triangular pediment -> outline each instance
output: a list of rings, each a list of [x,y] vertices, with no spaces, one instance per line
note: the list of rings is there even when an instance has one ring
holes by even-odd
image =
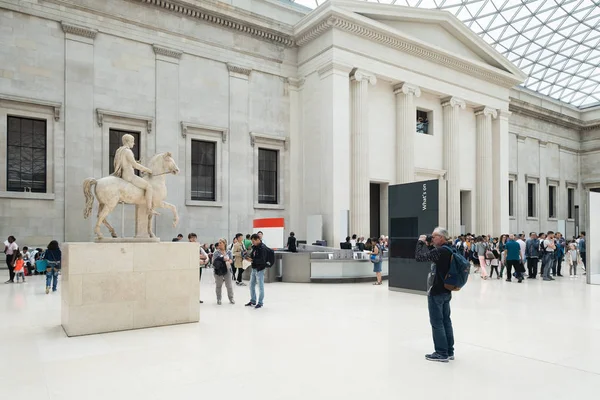
[[[506,73],[525,79],[525,75],[502,55],[467,27],[450,12],[437,10],[374,3],[362,1],[330,0],[331,7],[343,10],[370,20],[375,24],[386,26],[401,36],[424,45],[434,47],[451,54],[479,64],[483,64]]]
[[[413,37],[429,43],[458,55],[477,61],[487,63],[497,68],[505,69],[491,58],[487,60],[472,47],[468,42],[466,43],[446,29],[441,24],[435,23],[414,22],[408,21],[376,18],[372,18],[400,32],[404,35]]]

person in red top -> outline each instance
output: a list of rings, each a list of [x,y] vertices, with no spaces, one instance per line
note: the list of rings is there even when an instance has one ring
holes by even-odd
[[[16,254],[16,259],[14,263],[14,269],[15,279],[18,284],[19,278],[20,276],[22,279],[23,283],[25,282],[24,267],[24,262],[23,257],[21,253]]]

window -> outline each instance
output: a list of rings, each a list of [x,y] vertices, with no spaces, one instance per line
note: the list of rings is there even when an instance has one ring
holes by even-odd
[[[513,180],[509,180],[508,192],[508,196],[509,204],[508,202],[509,208],[509,217],[514,217],[514,182]]]
[[[259,176],[258,189],[258,202],[262,204],[277,204],[278,200],[278,151],[260,148],[258,152],[258,172]]]
[[[46,193],[47,189],[47,169],[46,165],[47,145],[46,120],[43,120],[12,116],[7,116],[7,191],[20,192]]]
[[[416,129],[417,133],[425,134],[429,134],[429,121],[430,113],[426,111],[418,110],[416,112]]]
[[[138,132],[127,131],[115,129],[109,129],[109,174],[112,174],[114,171],[114,161],[115,153],[118,148],[122,146],[122,139],[123,135],[128,134],[132,135],[135,140],[135,145],[132,150],[136,161],[140,161],[140,133]],[[136,175],[140,175],[140,172],[136,170]]]
[[[211,141],[193,140],[191,142],[191,200],[200,201],[216,201],[216,196],[215,184],[216,178],[216,143]]]
[[[549,186],[548,189],[548,213],[549,211],[548,217],[551,218],[556,218],[556,186]]]
[[[536,184],[534,183],[528,183],[528,189],[527,216],[532,218],[537,216],[536,215]]]
[[[574,198],[575,192],[573,188],[568,188],[567,198],[568,202],[568,219],[574,219],[575,212],[574,207]]]

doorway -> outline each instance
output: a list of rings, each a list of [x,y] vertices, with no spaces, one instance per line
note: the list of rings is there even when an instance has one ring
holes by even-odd
[[[379,237],[381,230],[381,225],[380,221],[381,215],[381,191],[380,184],[376,183],[370,183],[370,232],[369,234],[371,238],[375,237]]]
[[[461,234],[472,232],[472,204],[471,191],[460,191],[460,216]]]

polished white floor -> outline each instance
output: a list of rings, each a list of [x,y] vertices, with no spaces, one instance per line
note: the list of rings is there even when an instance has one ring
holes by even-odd
[[[259,400],[308,399],[429,399],[439,396],[445,399],[589,399],[597,397],[600,389],[600,286],[585,285],[584,279],[559,278],[556,282],[526,281],[521,284],[474,278],[464,290],[454,296],[452,307],[456,340],[456,360],[446,365],[424,361],[424,354],[433,350],[425,297],[388,291],[387,285],[377,287],[370,284],[266,284],[265,309],[255,310],[242,306],[248,299],[248,288],[235,288],[237,304],[216,306],[210,275],[204,274],[200,323],[67,339],[60,326],[60,293],[45,295],[42,277],[30,277],[28,284],[0,285],[0,399],[36,400],[205,399],[255,399]],[[6,280],[6,271],[0,271],[0,279]]]

